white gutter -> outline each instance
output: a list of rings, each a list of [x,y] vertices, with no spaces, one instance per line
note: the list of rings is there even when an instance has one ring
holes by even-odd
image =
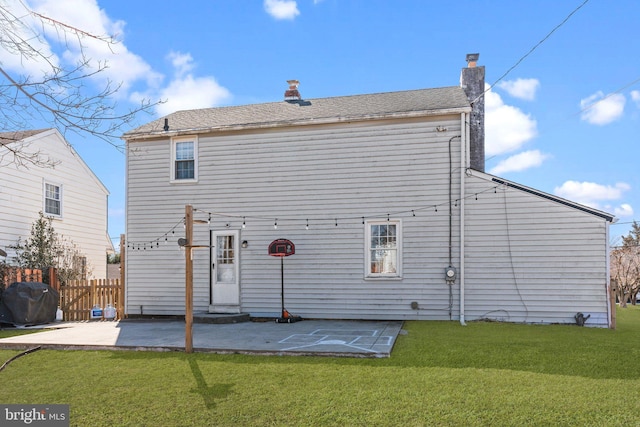
[[[135,132],[128,132],[122,135],[121,139],[130,142],[158,138],[174,137],[184,135],[202,134],[216,132],[270,129],[284,127],[329,124],[358,122],[376,120],[420,118],[462,113],[470,111],[470,107],[454,107],[452,108],[386,113],[345,116],[333,116],[317,118],[300,118],[288,120],[281,119],[265,122],[234,124],[226,124],[213,126],[182,128],[174,130],[165,131],[158,118],[151,129]]]
[[[466,325],[465,320],[465,179],[467,166],[469,163],[469,150],[466,150],[469,132],[469,125],[466,119],[466,113],[461,113],[461,132],[460,171],[460,254],[459,269],[460,291],[460,325]]]

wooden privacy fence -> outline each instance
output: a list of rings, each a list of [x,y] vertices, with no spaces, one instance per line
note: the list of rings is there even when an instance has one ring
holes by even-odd
[[[124,312],[124,288],[118,279],[92,279],[94,280],[71,281],[59,287],[60,297],[60,307],[63,312],[63,320],[68,321],[77,321],[90,320],[90,310],[97,305],[104,310],[109,304],[116,309],[116,319],[122,319]]]
[[[4,277],[0,277],[1,282],[0,287],[5,288],[11,284],[15,282],[42,282],[42,270],[36,269],[25,269],[12,267],[7,269],[4,273]]]

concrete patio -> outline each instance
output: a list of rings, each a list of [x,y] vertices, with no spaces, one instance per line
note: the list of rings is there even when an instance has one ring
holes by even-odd
[[[305,320],[293,323],[277,323],[272,320],[223,324],[193,323],[193,352],[232,353],[270,355],[310,355],[356,357],[389,357],[404,322],[393,321]],[[38,346],[49,349],[107,350],[170,351],[184,351],[186,330],[184,320],[128,319],[120,321],[59,322],[41,326],[27,327],[23,329],[38,329],[38,332],[0,339],[0,348],[26,349]]]

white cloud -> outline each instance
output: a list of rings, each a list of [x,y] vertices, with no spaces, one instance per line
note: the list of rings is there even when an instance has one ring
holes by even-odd
[[[495,167],[491,169],[489,173],[497,175],[504,173],[522,171],[533,167],[537,167],[541,165],[545,159],[546,159],[550,156],[542,153],[538,150],[530,150],[511,156],[508,158],[499,162]]]
[[[33,9],[46,16],[53,18],[94,35],[107,37],[111,35],[117,36],[120,42],[113,44],[107,44],[103,41],[88,37],[83,37],[82,44],[84,51],[80,50],[80,45],[57,39],[61,33],[54,27],[45,27],[45,34],[52,47],[62,50],[62,56],[67,64],[76,64],[84,58],[91,58],[90,62],[93,69],[97,69],[99,63],[106,64],[107,68],[94,76],[100,85],[110,81],[121,85],[119,96],[125,96],[136,81],[145,81],[148,85],[162,77],[156,72],[139,56],[129,51],[122,39],[125,25],[124,21],[119,20],[115,21],[110,19],[94,0],[74,0],[62,2],[58,0],[31,0]]]
[[[631,94],[631,99],[636,103],[639,108],[640,106],[640,91],[636,90],[632,91],[631,90],[630,96]]]
[[[188,53],[185,54],[180,52],[171,52],[167,55],[167,59],[169,59],[175,69],[175,73],[177,77],[181,77],[193,70],[195,66],[193,62],[193,57]]]
[[[113,45],[91,37],[82,37],[81,45],[67,32],[67,39],[61,38],[66,33],[55,26],[45,25],[37,20],[30,22],[26,19],[33,32],[25,37],[45,55],[50,57],[51,64],[72,67],[83,58],[90,58],[90,71],[96,71],[100,63],[107,66],[103,71],[94,75],[92,79],[101,91],[109,81],[113,89],[118,85],[120,90],[114,95],[137,103],[144,99],[155,101],[160,99],[168,101],[157,107],[157,113],[164,114],[181,109],[199,108],[216,106],[231,95],[229,91],[217,83],[213,76],[198,76],[194,75],[195,62],[190,54],[172,52],[167,56],[173,67],[173,77],[164,87],[166,77],[154,69],[141,57],[128,49],[124,40],[125,21],[111,19],[95,0],[28,0],[27,7],[43,15],[90,34],[103,37],[115,36],[119,41]],[[51,67],[47,71],[45,61],[25,60],[0,48],[0,62],[14,73],[32,75],[35,79],[41,77],[45,71],[51,72]],[[20,3],[16,1],[15,12],[19,16],[28,16],[25,9],[18,9]],[[39,38],[34,38],[33,34],[39,34]],[[133,91],[137,85],[139,90]]]
[[[602,91],[598,92],[580,101],[580,106],[582,111],[581,118],[591,124],[600,125],[606,125],[620,118],[623,113],[626,100],[623,94],[611,94],[606,97]]]
[[[618,207],[614,207],[610,204],[603,203],[609,201],[618,200],[622,198],[624,193],[631,188],[627,183],[617,183],[613,186],[609,185],[605,185],[589,182],[567,181],[559,187],[554,188],[554,194],[572,201],[597,209],[604,210],[609,212],[614,211],[615,215],[620,216],[629,216],[633,215],[633,210],[631,206],[627,204],[622,204]]]
[[[30,76],[37,82],[46,73],[52,73],[52,67],[73,68],[82,61],[89,59],[89,67],[84,71],[88,73],[94,72],[100,67],[107,66],[102,72],[94,74],[91,79],[102,90],[110,81],[112,88],[121,87],[115,95],[119,97],[126,97],[132,86],[139,81],[150,84],[161,79],[161,75],[153,70],[142,58],[128,50],[122,38],[125,25],[123,21],[110,19],[94,0],[70,0],[62,2],[58,0],[30,0],[24,4],[31,10],[91,35],[73,36],[73,30],[30,16],[18,1],[13,4],[13,11],[28,28],[21,29],[21,34],[41,55],[36,57],[26,58],[0,48],[0,62],[15,75]],[[110,34],[119,37],[119,42],[109,44],[92,36],[109,39]]]
[[[7,28],[6,31],[11,31],[15,32],[15,36],[23,40],[28,40],[30,46],[39,53],[39,56],[20,55],[12,51],[7,51],[4,46],[0,46],[0,62],[6,70],[13,72],[22,76],[30,76],[38,78],[47,72],[51,72],[51,68],[59,66],[60,62],[59,56],[54,53],[45,39],[41,36],[37,36],[39,32],[37,24],[32,17],[23,6],[21,2],[3,2],[3,8],[15,16],[21,16],[20,22],[25,26],[14,25],[11,29]],[[47,58],[48,62],[43,59]]]
[[[527,79],[517,78],[519,79],[508,81],[502,81],[497,86],[503,89],[512,96],[521,99],[530,101],[535,99],[536,92],[540,85],[539,80],[531,78]]]
[[[630,204],[623,204],[618,207],[615,208],[613,213],[614,213],[616,217],[633,217],[634,215],[634,211]]]
[[[195,67],[192,56],[191,55],[178,52],[171,52],[167,57],[171,62],[175,70],[174,76],[167,86],[159,90],[159,95],[161,99],[166,100],[166,102],[157,106],[156,110],[159,115],[165,115],[180,110],[215,107],[230,97],[230,92],[218,83],[213,76],[195,77],[191,72]]]
[[[498,94],[490,90],[485,93],[485,152],[486,156],[492,156],[511,152],[519,149],[524,144],[537,136],[537,122],[529,115],[524,113],[519,109],[513,106],[506,105]]]
[[[293,0],[264,0],[264,7],[266,12],[274,18],[280,20],[292,20],[300,13],[297,7],[297,2]]]

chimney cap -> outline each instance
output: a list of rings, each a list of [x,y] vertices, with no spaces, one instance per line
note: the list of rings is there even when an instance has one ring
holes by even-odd
[[[468,64],[468,67],[471,68],[475,67],[479,57],[479,53],[472,53],[466,55],[466,60]]]
[[[286,80],[289,85],[289,89],[285,91],[284,97],[285,101],[299,101],[302,99],[300,94],[298,90],[299,83],[301,83],[297,80]]]

